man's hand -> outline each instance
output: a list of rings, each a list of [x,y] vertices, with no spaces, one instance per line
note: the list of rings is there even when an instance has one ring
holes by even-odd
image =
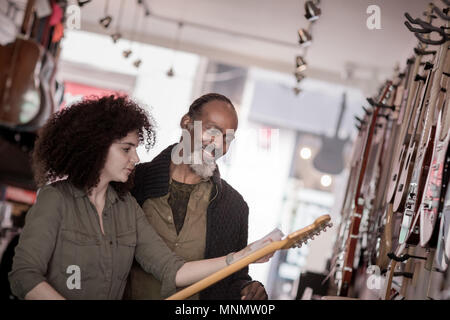
[[[258,281],[254,281],[245,286],[241,291],[241,299],[244,300],[266,300],[269,298],[268,297],[263,285],[259,282]]]

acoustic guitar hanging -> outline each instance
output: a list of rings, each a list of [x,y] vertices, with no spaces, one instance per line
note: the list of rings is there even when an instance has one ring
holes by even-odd
[[[33,119],[39,111],[40,105],[39,83],[38,76],[40,68],[40,62],[43,54],[43,50],[36,41],[24,39],[19,36],[14,42],[5,46],[0,46],[0,59],[1,63],[0,78],[0,102],[2,106],[0,110],[0,123],[11,127],[26,123]]]
[[[167,298],[166,300],[183,300],[203,290],[217,282],[238,271],[252,263],[278,250],[300,247],[310,239],[313,240],[315,235],[319,234],[327,228],[332,226],[330,215],[323,215],[316,219],[313,224],[294,232],[290,234],[282,240],[273,242],[253,252],[241,259],[186,288]]]
[[[315,168],[320,171],[326,173],[335,175],[340,173],[344,167],[343,152],[345,146],[349,140],[349,138],[344,139],[340,139],[338,136],[339,131],[346,108],[346,92],[344,92],[343,95],[340,113],[335,131],[334,137],[330,138],[326,136],[322,137],[322,146],[319,152],[314,159],[313,163]]]

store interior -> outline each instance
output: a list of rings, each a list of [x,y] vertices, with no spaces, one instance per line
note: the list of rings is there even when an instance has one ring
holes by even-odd
[[[379,1],[359,0],[237,0],[219,1],[197,0],[1,0],[0,5],[0,95],[1,101],[0,122],[0,250],[2,299],[16,299],[5,287],[9,286],[7,274],[11,269],[10,254],[25,223],[25,214],[35,202],[38,190],[29,159],[39,130],[52,115],[84,98],[118,93],[128,95],[151,113],[157,124],[156,143],[152,149],[137,148],[141,163],[150,161],[170,144],[177,142],[181,133],[180,120],[194,99],[206,93],[215,92],[228,96],[237,110],[239,122],[236,138],[227,154],[218,161],[221,176],[242,195],[249,207],[248,243],[255,241],[277,228],[287,235],[308,225],[324,214],[330,215],[333,226],[300,248],[276,251],[269,263],[249,265],[249,275],[264,284],[270,300],[360,299],[365,300],[435,300],[450,299],[449,247],[448,222],[450,218],[448,183],[448,108],[446,51],[450,44],[448,29],[450,2],[441,0],[383,0]],[[412,202],[415,220],[409,226],[410,233],[419,232],[417,223],[430,210],[434,212],[430,239],[415,242],[409,238],[398,240]],[[22,108],[19,115],[10,118],[6,93],[17,84],[7,80],[15,72],[25,77],[16,81],[37,90],[37,98],[22,88]],[[421,185],[422,192],[402,191],[393,171],[397,163],[407,174],[403,190]],[[18,43],[33,42],[38,51],[21,50],[18,58],[14,56]],[[416,142],[411,159],[403,150]],[[435,51],[432,55],[418,54],[418,50]],[[400,195],[388,196],[392,188]],[[433,63],[430,71],[424,62]]]

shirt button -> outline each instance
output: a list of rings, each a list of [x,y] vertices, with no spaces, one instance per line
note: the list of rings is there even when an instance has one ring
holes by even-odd
[[[175,243],[175,247],[179,247],[179,243]]]
[[[171,222],[172,222],[172,217],[170,216],[168,216],[168,221]]]

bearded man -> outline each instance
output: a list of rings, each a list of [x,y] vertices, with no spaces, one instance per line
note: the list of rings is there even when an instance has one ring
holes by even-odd
[[[171,250],[187,261],[212,258],[227,255],[227,263],[233,263],[233,253],[247,246],[248,229],[248,207],[242,196],[221,178],[216,160],[227,153],[238,126],[238,117],[232,102],[225,96],[215,93],[209,93],[195,100],[179,123],[184,133],[179,143],[169,146],[150,162],[141,164],[136,167],[135,186],[132,193],[142,207],[149,221]],[[248,274],[248,268],[244,268],[193,296],[192,299],[210,300],[239,299],[258,300],[267,299],[267,294],[262,284],[252,280]],[[135,262],[130,273],[124,299],[161,299],[159,281],[144,271]]]

